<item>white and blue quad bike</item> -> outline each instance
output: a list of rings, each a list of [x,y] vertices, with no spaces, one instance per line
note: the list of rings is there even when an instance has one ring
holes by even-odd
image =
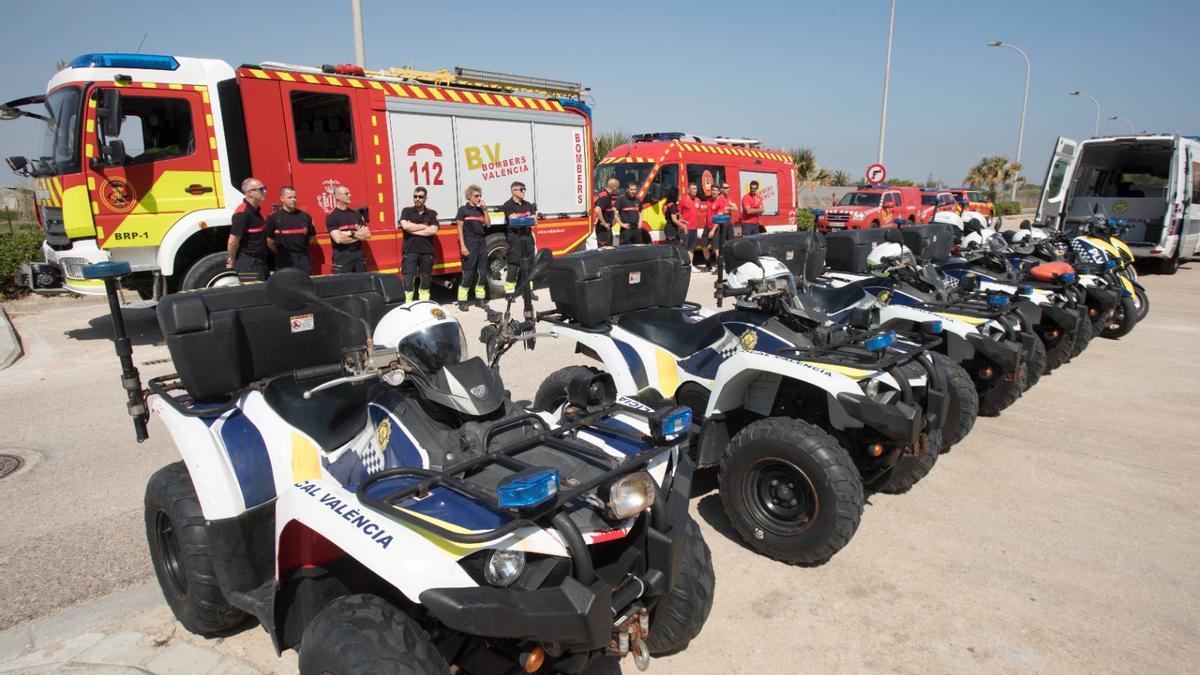
[[[149,411],[158,415],[183,457],[152,476],[145,497],[146,530],[153,565],[168,604],[186,629],[204,636],[219,635],[253,617],[268,631],[277,650],[297,648],[301,673],[579,672],[597,657],[630,655],[645,669],[652,654],[680,651],[698,634],[712,606],[714,580],[709,551],[687,510],[692,470],[687,448],[694,433],[689,409],[674,404],[655,407],[616,394],[609,378],[591,375],[571,382],[568,404],[554,413],[532,413],[513,404],[499,378],[496,361],[513,343],[529,341],[533,325],[497,313],[484,331],[490,362],[468,357],[461,325],[432,302],[403,303],[404,293],[396,277],[364,274],[316,278],[285,269],[265,283],[171,295],[159,303],[159,321],[178,374],[151,379],[143,393],[118,310],[113,313],[131,415],[142,441]],[[104,278],[115,309],[115,278],[129,271],[121,262],[88,267],[93,278]]]
[[[577,352],[595,359],[612,377],[618,391],[630,396],[639,392],[691,407],[702,427],[696,455],[698,467],[719,467],[720,495],[731,522],[751,548],[773,558],[794,564],[817,564],[827,560],[848,543],[862,518],[865,485],[876,491],[904,492],[930,471],[940,449],[939,430],[946,406],[944,382],[926,372],[921,349],[891,348],[895,335],[877,334],[864,345],[817,346],[763,312],[738,309],[715,313],[685,301],[691,274],[686,252],[675,246],[636,246],[577,253],[555,259],[547,277],[555,308],[539,315],[552,337],[575,342]],[[556,372],[543,382],[534,401],[535,409],[555,410],[567,394],[567,384],[581,373],[603,372],[580,364]]]
[[[975,385],[965,368],[942,352],[944,339],[967,339],[954,336],[943,336],[945,323],[967,334],[976,334],[975,326],[960,320],[947,319],[926,310],[897,306],[892,314],[903,314],[907,318],[902,321],[892,316],[891,325],[883,325],[880,311],[888,308],[877,297],[852,287],[815,286],[808,280],[809,264],[815,270],[823,266],[822,240],[812,232],[782,232],[757,235],[736,240],[725,247],[729,270],[718,269],[718,293],[734,298],[740,308],[765,312],[796,332],[806,335],[814,344],[851,344],[868,340],[873,331],[890,330],[898,335],[897,349],[926,349],[933,365],[944,372],[949,401],[940,436],[943,453],[965,438],[975,423],[979,402]]]
[[[887,329],[914,331],[928,321],[941,320],[940,352],[964,367],[976,388],[980,415],[995,416],[1014,403],[1029,386],[1029,377],[1041,375],[1044,351],[1023,306],[1006,293],[962,289],[959,284],[924,265],[918,265],[910,253],[897,245],[897,257],[872,261],[872,253],[886,245],[895,245],[908,228],[838,232],[823,236],[808,264],[808,293],[818,300],[819,307],[839,320],[846,320],[854,309],[871,309],[879,311],[879,324]]]

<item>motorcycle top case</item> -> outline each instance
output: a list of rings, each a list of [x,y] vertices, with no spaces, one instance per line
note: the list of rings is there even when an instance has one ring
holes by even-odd
[[[197,401],[223,399],[256,380],[298,369],[338,362],[347,351],[364,346],[366,341],[362,324],[324,308],[310,306],[298,311],[287,311],[269,303],[265,284],[250,284],[245,286],[209,289],[167,295],[158,305],[158,319],[172,359],[186,391]],[[404,302],[403,286],[394,275],[349,274],[312,278],[317,294],[334,306],[364,320],[373,329],[383,315]]]
[[[797,279],[805,275],[809,281],[815,280],[823,270],[824,258],[822,249],[823,243],[819,234],[805,231],[760,234],[736,240],[728,245],[730,257],[736,263],[751,262],[760,257],[770,257],[780,261]]]
[[[642,245],[584,251],[554,258],[547,276],[551,298],[560,314],[585,326],[595,326],[607,322],[611,316],[628,312],[659,307],[679,307],[686,300],[691,274],[688,253],[678,246],[656,245]]]
[[[831,270],[845,273],[864,274],[868,273],[868,256],[874,248],[886,242],[889,229],[872,228],[830,232],[825,235],[825,263]]]
[[[952,230],[952,226],[944,223],[932,223],[925,225],[904,226],[900,228],[903,239],[904,245],[910,249],[916,257],[929,260],[940,260],[950,257],[954,243],[954,234]]]

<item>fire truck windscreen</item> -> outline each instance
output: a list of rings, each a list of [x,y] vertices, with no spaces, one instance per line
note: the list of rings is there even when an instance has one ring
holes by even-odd
[[[608,180],[615,177],[620,183],[620,187],[622,194],[626,185],[631,182],[635,183],[640,187],[649,176],[653,168],[653,163],[621,163],[617,164],[606,164],[597,167],[594,173],[594,186],[597,191],[604,189]]]
[[[37,175],[60,175],[79,171],[81,167],[79,147],[80,139],[81,92],[79,87],[65,87],[56,90],[46,98],[45,107],[49,118],[44,133],[41,151],[39,158],[45,164],[34,168]]]
[[[881,194],[877,193],[850,192],[843,196],[839,203],[840,206],[864,206],[875,207],[880,205],[881,201]]]

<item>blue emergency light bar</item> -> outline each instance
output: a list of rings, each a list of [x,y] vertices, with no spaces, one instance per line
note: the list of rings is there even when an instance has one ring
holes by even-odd
[[[1009,296],[997,294],[988,296],[988,305],[995,307],[1001,307],[1006,306],[1009,302]]]
[[[681,406],[678,410],[672,413],[662,420],[662,434],[665,439],[669,440],[674,438],[688,429],[692,422],[692,412],[690,408]]]
[[[557,469],[547,468],[522,471],[505,479],[497,487],[498,505],[506,509],[517,509],[533,507],[554,497],[559,492],[559,473]]]
[[[1074,272],[1068,272],[1060,275],[1059,279],[1064,283],[1075,283],[1077,276]]]
[[[173,71],[179,69],[179,63],[173,56],[165,55],[114,53],[88,53],[80,56],[71,61],[67,66],[73,68],[99,67],[116,68],[129,68]]]
[[[872,352],[878,352],[886,349],[895,343],[896,339],[896,334],[893,330],[875,335],[866,341],[866,349]]]

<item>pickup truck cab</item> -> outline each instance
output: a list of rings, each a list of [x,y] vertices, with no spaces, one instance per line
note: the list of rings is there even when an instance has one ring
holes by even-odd
[[[873,185],[863,186],[846,194],[830,208],[817,224],[821,231],[894,227],[896,219],[905,220],[912,224],[928,222],[928,217],[920,218],[921,190],[915,187],[896,187]]]

